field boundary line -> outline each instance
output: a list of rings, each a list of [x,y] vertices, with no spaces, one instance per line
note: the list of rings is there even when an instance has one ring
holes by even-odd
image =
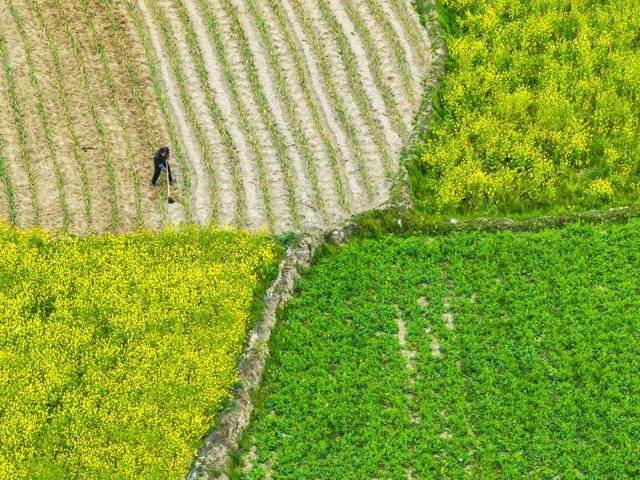
[[[269,352],[268,343],[272,330],[276,323],[278,310],[285,305],[293,293],[295,282],[302,271],[310,266],[320,242],[317,237],[303,237],[295,247],[289,247],[285,256],[281,263],[277,277],[265,295],[266,300],[263,315],[251,332],[239,361],[238,366],[240,380],[239,387],[234,389],[229,398],[228,405],[218,417],[215,428],[207,437],[192,468],[187,476],[187,480],[199,480],[213,478],[221,472],[227,464],[230,454],[237,446],[242,432],[249,422],[253,408],[251,396],[260,386],[265,365]]]

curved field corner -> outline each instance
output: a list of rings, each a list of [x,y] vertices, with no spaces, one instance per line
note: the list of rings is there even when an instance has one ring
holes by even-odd
[[[400,150],[407,142],[422,93],[422,82],[432,59],[430,41],[409,1],[331,0],[304,1],[298,0],[77,0],[1,0],[0,14],[4,27],[0,36],[0,107],[5,113],[0,120],[0,215],[17,226],[68,230],[77,233],[131,230],[142,227],[156,229],[172,223],[231,225],[253,229],[267,228],[274,232],[318,231],[386,201],[399,165]],[[167,204],[164,178],[156,191],[149,187],[154,149],[162,145],[171,146],[178,203]]]
[[[532,211],[554,213],[622,205],[637,202],[640,194],[640,36],[640,3],[621,0],[598,2],[585,0],[535,1],[441,0],[439,9],[444,39],[447,46],[446,74],[434,97],[434,119],[417,150],[411,169],[412,187],[416,205],[427,214],[504,214],[531,215]]]
[[[637,478],[640,474],[640,378],[638,367],[640,360],[640,221],[635,219],[626,224],[574,225],[535,232],[461,233],[436,238],[383,236],[377,239],[354,240],[340,248],[327,248],[297,285],[297,293],[282,312],[269,343],[270,356],[254,414],[228,478],[252,480],[372,479],[495,478],[507,479],[594,478]]]

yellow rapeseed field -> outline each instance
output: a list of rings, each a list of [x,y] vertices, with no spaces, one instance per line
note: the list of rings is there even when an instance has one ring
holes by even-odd
[[[236,377],[235,365],[255,312],[256,300],[274,271],[280,248],[265,237],[243,232],[189,228],[181,231],[145,232],[122,236],[56,237],[42,230],[19,231],[0,225],[0,479],[76,479],[166,479],[183,477],[201,439],[211,427]]]

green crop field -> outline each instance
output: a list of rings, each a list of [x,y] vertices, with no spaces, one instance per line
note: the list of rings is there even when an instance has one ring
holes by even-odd
[[[552,211],[581,209],[637,201],[640,189],[640,3],[621,0],[598,2],[587,0],[532,1],[528,0],[443,0],[438,3],[447,52],[446,72],[434,99],[435,119],[418,148],[412,167],[412,187],[419,209],[431,213],[506,213],[531,214],[532,209]]]
[[[555,478],[638,478],[640,471],[640,224],[637,220],[625,225],[575,226],[532,233],[462,234],[433,239],[420,237],[357,241],[321,257],[299,284],[297,294],[283,314],[270,343],[271,355],[254,419],[246,433],[235,471],[236,479],[308,479]]]

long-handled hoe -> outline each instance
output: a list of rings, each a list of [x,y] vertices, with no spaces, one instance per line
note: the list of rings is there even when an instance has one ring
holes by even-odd
[[[168,160],[166,161],[167,167],[167,192],[168,190],[167,196],[167,200],[169,204],[171,204],[175,203],[175,199],[171,197],[171,191],[169,174],[170,170],[169,164]]]

